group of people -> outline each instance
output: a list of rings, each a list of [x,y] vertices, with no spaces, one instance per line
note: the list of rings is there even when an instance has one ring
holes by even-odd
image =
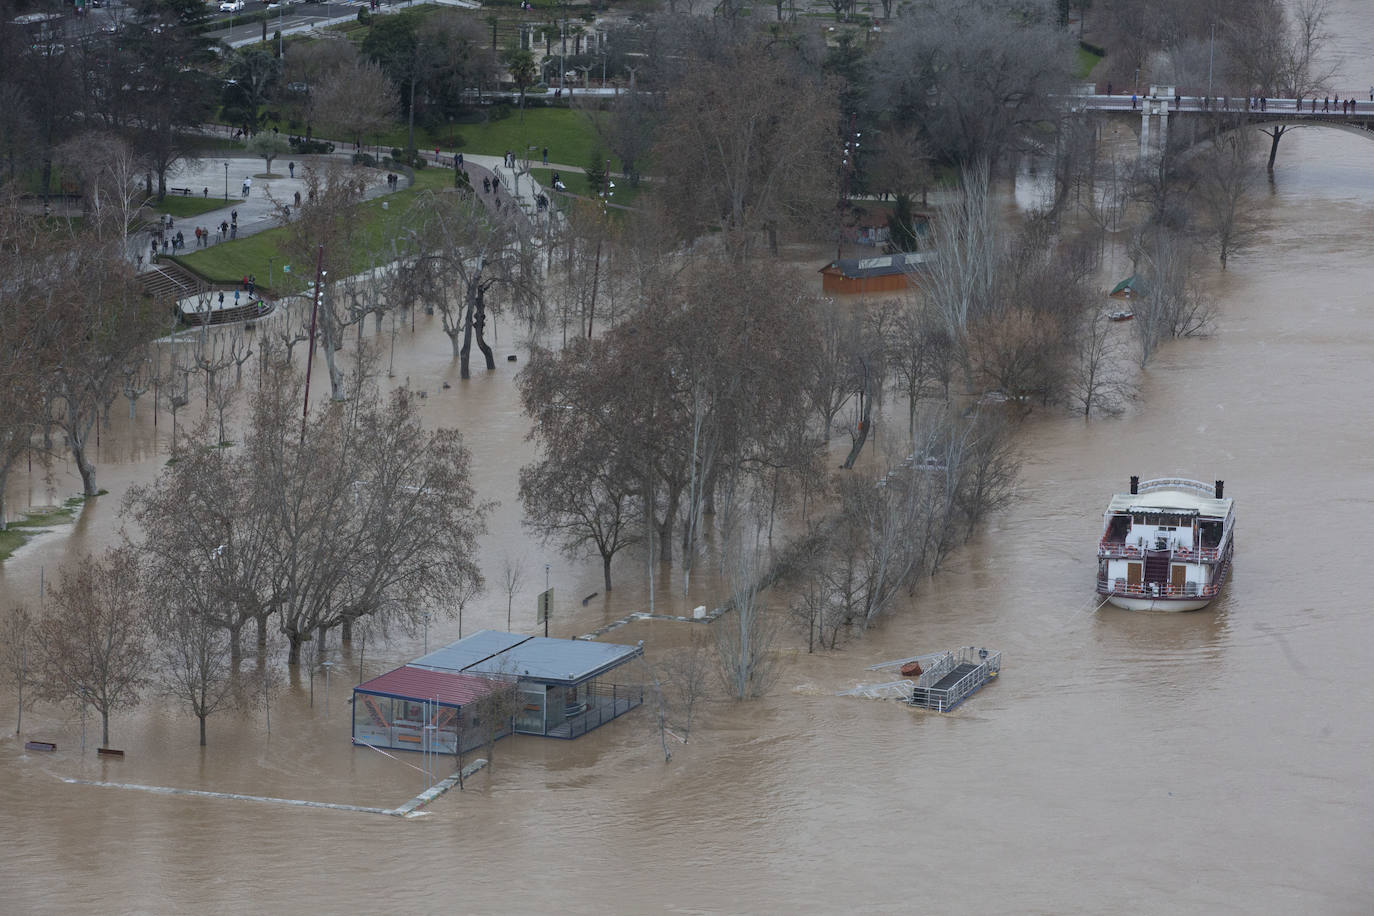
[[[388,173],[386,177],[386,182],[389,190],[394,191],[398,188],[399,176],[394,173]],[[299,193],[297,193],[297,205],[299,205]]]

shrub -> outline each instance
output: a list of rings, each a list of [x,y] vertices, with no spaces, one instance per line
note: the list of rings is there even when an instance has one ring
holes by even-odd
[[[355,153],[352,158],[353,164],[371,168],[376,167],[376,160],[372,155],[365,153]]]
[[[370,24],[371,18],[371,14],[369,10],[366,6],[360,6],[357,15],[357,20],[359,24],[366,25]]]
[[[292,150],[296,153],[301,155],[313,153],[332,153],[335,148],[333,142],[315,139],[307,139],[299,137],[292,137],[289,142]]]

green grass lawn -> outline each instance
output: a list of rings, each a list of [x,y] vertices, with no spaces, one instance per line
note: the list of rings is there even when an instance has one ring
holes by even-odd
[[[1089,78],[1093,69],[1103,58],[1079,46],[1076,53],[1076,60],[1077,76],[1081,79],[1085,79]]]
[[[568,166],[586,167],[599,144],[592,118],[604,116],[602,112],[589,112],[559,107],[526,108],[522,123],[520,111],[512,106],[508,117],[472,123],[454,123],[426,129],[417,124],[415,132],[416,148],[431,157],[436,146],[449,153],[455,149],[464,153],[502,156],[508,150],[516,151],[523,156],[527,151],[532,163],[541,161],[543,148],[548,147],[550,163]],[[386,156],[393,147],[405,148],[407,139],[407,126],[399,122],[386,132],[364,138],[367,153],[376,154],[378,146]],[[314,137],[334,140],[339,151],[352,148],[343,146],[349,136],[348,132],[323,124],[315,124]],[[264,130],[275,126],[284,133],[291,129],[287,121],[267,121]],[[613,170],[619,171],[621,166],[617,157],[610,156]],[[300,125],[291,132],[300,133]]]
[[[643,184],[636,187],[630,185],[629,180],[616,175],[613,179],[616,186],[611,199],[614,204],[632,207],[644,189]],[[588,183],[587,176],[580,172],[561,171],[560,176],[569,194],[585,197],[592,197],[593,193]],[[548,190],[552,187],[552,173],[555,169],[531,168],[530,173],[539,184]]]
[[[149,206],[154,213],[166,213],[175,218],[189,218],[236,203],[236,201],[223,199],[216,196],[207,198],[197,195],[187,196],[169,194],[161,201],[150,199]]]
[[[257,277],[259,287],[278,295],[299,289],[314,279],[314,263],[290,264],[290,274],[283,274],[283,266],[289,263],[282,253],[287,229],[279,227],[172,258],[213,283],[236,283],[246,274]],[[414,185],[401,191],[365,202],[357,207],[357,218],[361,223],[357,246],[344,262],[334,261],[335,268],[349,274],[359,272],[379,262],[390,261],[391,240],[402,233],[405,213],[413,199],[423,190],[452,187],[453,174],[451,170],[427,170],[417,171]]]

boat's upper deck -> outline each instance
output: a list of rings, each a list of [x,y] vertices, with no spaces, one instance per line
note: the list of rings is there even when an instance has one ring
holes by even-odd
[[[1198,482],[1179,479],[1147,481],[1140,486],[1141,492],[1136,494],[1126,493],[1114,495],[1107,510],[1108,514],[1131,514],[1135,512],[1196,512],[1199,516],[1224,520],[1230,516],[1233,506],[1232,498],[1216,498],[1211,487]]]

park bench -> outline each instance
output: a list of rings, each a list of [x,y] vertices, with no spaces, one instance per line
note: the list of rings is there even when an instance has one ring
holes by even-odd
[[[190,187],[173,187],[169,189],[173,194],[179,194],[183,196],[188,196],[192,193]]]
[[[52,742],[38,741],[26,741],[25,746],[25,750],[51,752],[56,750],[56,744]]]
[[[102,747],[97,750],[98,756],[118,759],[122,759],[125,755],[125,751],[109,748]]]

